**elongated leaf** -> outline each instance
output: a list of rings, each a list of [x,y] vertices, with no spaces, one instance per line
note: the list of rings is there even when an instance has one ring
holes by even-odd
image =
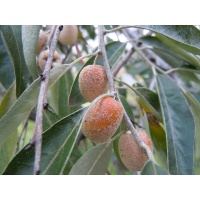
[[[5,88],[6,89],[8,89],[11,85],[15,79],[14,72],[14,68],[9,55],[5,46],[0,31],[0,81]]]
[[[36,105],[41,81],[39,77],[38,79],[34,81],[26,91],[19,97],[15,103],[5,115],[4,115],[0,121],[0,131],[1,129],[0,136],[0,146],[9,136],[20,124],[28,115]],[[49,88],[68,70],[71,66],[72,65],[65,66],[67,65],[62,65],[60,66],[52,69],[50,75],[49,84]]]
[[[63,117],[70,113],[70,108],[68,105],[68,99],[71,86],[73,82],[73,78],[71,73],[69,70],[67,73],[63,75],[57,83],[52,87],[50,91],[51,99],[50,105],[54,108],[55,112],[61,117]]]
[[[142,26],[138,26],[155,32],[163,35],[171,39],[175,44],[180,46],[180,47],[185,49],[185,50],[190,52],[194,54],[200,54],[200,32],[195,26],[187,25],[188,26],[184,25],[146,25]]]
[[[157,75],[157,88],[160,101],[165,129],[167,137],[168,162],[169,172],[172,174],[193,174],[193,165],[194,143],[194,120],[188,104],[184,96],[176,84],[169,78],[163,75]]]
[[[112,144],[111,142],[105,143],[103,143],[99,144],[91,149],[82,156],[76,163],[72,168],[69,174],[70,175],[104,175],[106,172],[107,167],[109,162],[112,151]]]
[[[165,170],[160,166],[153,162],[149,160],[145,165],[142,170],[141,173],[141,175],[168,175],[168,172]]]
[[[51,111],[45,110],[44,111],[43,126],[43,131],[47,130],[49,128],[54,124],[61,119],[57,114],[53,113],[49,112]]]
[[[43,134],[42,146],[41,167],[41,174],[62,174],[64,168],[68,161],[74,146],[76,139],[78,135],[78,131],[80,127],[80,123],[83,115],[86,109],[82,109],[64,118],[55,124]],[[22,149],[14,158],[10,163],[3,174],[13,174],[17,175],[24,174],[22,175],[29,174],[33,174],[34,160],[34,148],[27,149],[29,150]]]
[[[38,41],[39,31],[41,26],[39,25],[23,25],[22,28],[22,33],[23,51],[24,55],[26,64],[33,79],[39,78],[38,77],[38,75],[36,63],[36,48]]]
[[[17,141],[17,131],[16,129],[4,143],[0,145],[0,174],[2,173],[14,155],[14,153]],[[16,99],[16,96],[15,91],[16,93],[15,86],[16,88],[15,81],[4,96],[3,100],[2,101],[0,104],[0,120],[2,117],[12,105]]]
[[[200,111],[200,104],[194,96],[189,93],[184,91],[184,93],[190,105],[191,110],[194,118],[195,124],[195,157],[196,159],[200,159],[200,125],[199,121]]]
[[[2,33],[3,38],[5,42],[5,44],[11,57],[12,61],[14,65],[16,81],[16,94],[18,98],[23,92],[26,88],[28,83],[29,83],[30,75],[28,69],[27,69],[23,53],[22,41],[21,36],[21,26],[15,25],[14,26],[8,25],[9,26],[1,25],[0,28],[0,30]]]
[[[80,70],[77,75],[71,88],[69,99],[69,106],[73,106],[78,105],[85,102],[85,100],[80,93],[79,87],[78,84],[78,78],[80,73],[84,66],[91,65],[94,63],[95,57],[96,56],[92,57],[91,57]],[[109,62],[111,68],[115,65],[122,55],[125,49],[126,45],[120,42],[110,42],[112,43],[108,43],[105,47],[106,47],[106,51]],[[103,67],[103,61],[101,56],[99,56],[96,62],[97,65],[102,65]]]

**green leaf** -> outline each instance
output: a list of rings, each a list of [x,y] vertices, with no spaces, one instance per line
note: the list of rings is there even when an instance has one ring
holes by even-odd
[[[146,88],[141,87],[135,88],[131,87],[131,88],[137,96],[138,98],[136,99],[141,107],[144,108],[145,112],[150,112],[160,121],[162,121],[162,119],[160,107],[158,96],[157,94]]]
[[[39,31],[41,26],[39,25],[23,25],[22,28],[22,35],[23,51],[25,59],[26,64],[32,77],[35,81],[36,78],[38,78],[38,74],[36,62],[36,48],[38,41]]]
[[[195,26],[187,25],[146,25],[142,26],[137,26],[143,28],[144,28],[163,35],[171,39],[171,40],[174,44],[179,46],[187,51],[188,51],[194,54],[200,54],[200,32]]]
[[[70,175],[105,175],[109,161],[111,156],[112,150],[112,142],[107,142],[99,144],[91,149],[82,156],[75,164],[72,168],[69,174]]]
[[[27,86],[29,82],[30,76],[28,69],[27,69],[23,53],[22,41],[21,34],[21,26],[17,25],[5,25],[0,25],[0,30],[2,33],[3,38],[5,42],[5,44],[11,57],[12,61],[14,65],[16,81],[16,94],[17,98],[23,93]]]
[[[163,75],[157,75],[157,88],[160,101],[165,129],[167,137],[168,164],[170,174],[193,174],[193,165],[194,143],[194,120],[188,104],[184,96],[176,84],[169,78]]]
[[[165,170],[160,166],[153,162],[149,160],[145,165],[142,170],[141,173],[141,175],[168,175],[168,172]]]
[[[2,118],[0,121],[0,131],[1,129],[0,136],[0,146],[9,136],[21,123],[28,115],[36,105],[39,92],[39,90],[41,81],[40,77],[33,82],[21,96],[17,99],[15,103],[10,109]],[[58,81],[61,76],[73,65],[73,63],[70,65],[62,65],[58,67],[52,69],[50,75],[49,84],[48,86],[49,88]]]
[[[0,81],[5,88],[6,89],[8,89],[11,85],[13,82],[15,78],[14,73],[14,68],[9,55],[7,50],[5,46],[0,31]]]
[[[185,91],[184,90],[185,97],[186,95],[187,100],[189,103],[193,116],[195,123],[195,157],[196,159],[200,159],[200,125],[199,120],[200,108],[200,104],[196,98],[191,94]]]
[[[70,108],[68,105],[68,99],[70,91],[71,86],[73,82],[73,78],[71,72],[69,71],[67,71],[67,73],[63,75],[57,83],[51,88],[50,93],[51,98],[50,99],[50,104],[58,115],[61,117],[63,117],[70,113]]]
[[[162,42],[158,37],[154,36],[146,36],[142,37],[138,40],[149,46],[151,46],[153,47],[152,51],[155,53],[171,66],[176,68],[182,66],[187,60],[183,57],[178,54],[171,48]]]
[[[84,116],[85,109],[82,109],[66,117],[59,121],[55,124],[43,134],[42,145],[41,165],[40,166],[41,174],[47,174],[51,175],[62,174],[65,166],[69,160],[72,151],[79,132],[80,124],[83,114]],[[32,148],[25,150],[26,147],[20,151],[9,164],[4,173],[5,174],[20,175],[24,175],[33,174],[34,162],[34,148]]]
[[[66,166],[65,167],[64,171],[63,172],[64,175],[68,175],[71,169],[76,162],[81,158],[82,154],[82,153],[79,149],[78,145],[75,144],[75,145],[72,152],[68,162]]]
[[[71,88],[69,99],[69,106],[73,106],[78,105],[85,102],[85,100],[80,93],[79,87],[78,84],[78,78],[81,71],[85,66],[94,64],[95,56],[92,56],[79,71],[77,75]],[[126,46],[127,45],[120,42],[115,42],[117,41],[109,43],[104,47],[106,47],[106,51],[109,62],[109,64],[111,68],[115,65],[122,55],[125,49]],[[103,67],[103,61],[101,56],[98,56],[98,58],[96,62],[97,65],[102,65]]]
[[[2,144],[0,146],[0,174],[1,174],[8,164],[14,155],[15,147],[16,149],[17,135],[17,130],[13,131],[9,138]],[[12,105],[16,99],[16,93],[15,95],[16,89],[15,91],[16,86],[15,81],[4,96],[0,104],[0,120],[2,117]]]

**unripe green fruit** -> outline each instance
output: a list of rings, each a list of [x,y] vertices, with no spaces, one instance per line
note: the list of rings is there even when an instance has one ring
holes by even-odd
[[[148,157],[146,151],[139,146],[133,134],[132,135],[130,131],[128,131],[120,136],[118,147],[120,156],[123,163],[126,167],[130,170],[140,171],[144,165],[148,160]],[[138,132],[138,133],[140,137],[147,146],[152,150],[152,144],[149,136],[143,131]]]
[[[48,33],[43,31],[41,28],[39,35],[38,42],[36,49],[36,52],[39,53],[44,47],[47,41],[48,37]]]
[[[44,70],[50,51],[48,50],[44,50],[46,51],[42,51],[39,55],[38,60],[38,64],[41,69]],[[52,64],[52,68],[57,66],[61,65],[62,61],[58,52],[56,50],[54,53]]]
[[[83,134],[93,142],[96,143],[106,142],[108,140],[112,137],[118,128],[121,122],[123,115],[123,108],[121,104],[114,99],[110,97],[107,97],[100,99],[89,111],[84,118],[84,120],[82,124],[82,130]]]
[[[107,92],[109,88],[108,79],[106,73],[105,68],[99,65],[89,65],[85,67],[84,67],[80,73],[78,83],[79,81],[79,87],[81,95],[83,96],[85,100],[90,102],[100,95],[101,95]]]

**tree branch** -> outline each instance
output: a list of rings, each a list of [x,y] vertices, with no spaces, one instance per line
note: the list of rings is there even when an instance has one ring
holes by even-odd
[[[38,175],[40,172],[41,151],[42,145],[43,120],[43,116],[44,106],[48,105],[47,104],[46,96],[47,92],[47,88],[49,79],[50,72],[53,58],[54,52],[55,51],[58,38],[59,35],[61,30],[62,30],[61,26],[56,26],[56,27],[52,41],[50,47],[50,51],[45,68],[42,75],[41,76],[41,80],[42,78],[41,85],[38,100],[38,102],[36,114],[35,129],[34,131],[33,142],[35,146],[35,151],[34,170],[34,175]]]
[[[114,77],[115,76],[116,76],[119,71],[124,65],[124,64],[128,63],[127,62],[135,51],[134,47],[133,49],[132,47],[126,54],[118,63],[112,71]]]
[[[119,26],[115,28],[108,30],[104,30],[103,34],[104,32],[104,36],[105,34],[114,32],[127,28],[134,28],[134,26],[132,25],[125,25],[123,26]]]
[[[116,96],[116,99],[121,103],[122,107],[123,105],[119,97],[119,95],[115,90],[113,78],[110,68],[106,52],[105,48],[104,37],[104,27],[101,25],[99,25],[98,28],[99,45],[99,49],[102,53],[103,60],[105,68],[106,68],[106,72],[109,80],[110,88],[111,92],[115,92]],[[126,124],[127,127],[135,137],[137,142],[138,142],[139,146],[145,150],[150,160],[154,161],[155,162],[152,151],[150,149],[142,140],[138,135],[137,131],[134,127],[128,115],[123,106],[123,114],[124,120]]]

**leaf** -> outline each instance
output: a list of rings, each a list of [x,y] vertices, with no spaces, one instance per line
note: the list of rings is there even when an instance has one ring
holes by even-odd
[[[6,89],[8,89],[11,85],[15,79],[14,72],[13,64],[12,63],[9,55],[7,50],[5,46],[0,31],[0,81],[5,88]]]
[[[194,54],[200,54],[200,32],[195,26],[187,25],[146,25],[142,26],[136,26],[139,27],[144,28],[163,35],[170,39],[174,43],[187,51],[188,51]]]
[[[184,92],[185,96],[187,99],[187,100],[189,103],[193,116],[195,124],[195,157],[196,159],[200,159],[200,125],[199,120],[200,108],[200,104],[196,98],[191,94],[185,91]]]
[[[68,105],[68,99],[70,91],[70,88],[73,82],[73,78],[71,72],[69,71],[67,71],[67,73],[63,75],[57,83],[52,87],[50,91],[51,99],[50,105],[54,108],[55,112],[61,117],[63,117],[70,113],[70,108]]]
[[[16,149],[17,137],[17,130],[13,131],[9,138],[2,144],[0,146],[0,174],[2,173],[14,155],[15,147]],[[0,104],[0,120],[2,117],[12,105],[16,99],[16,93],[15,95],[16,90],[14,89],[16,88],[15,81],[10,88],[8,90],[4,96],[3,99]]]
[[[39,25],[23,25],[22,28],[22,35],[23,51],[25,59],[26,64],[33,79],[34,81],[37,77],[38,79],[38,74],[36,62],[36,48],[38,41],[39,31],[41,26]]]
[[[165,170],[160,166],[153,162],[149,160],[145,165],[142,170],[141,173],[141,175],[168,175],[168,172]]]
[[[30,75],[28,69],[27,69],[23,53],[22,41],[21,36],[21,26],[17,25],[0,25],[0,30],[2,33],[3,38],[6,46],[11,57],[14,67],[15,71],[16,83],[16,94],[17,98],[23,93],[26,88],[28,83],[29,83]]]
[[[9,136],[21,123],[28,115],[36,105],[41,81],[38,77],[29,87],[16,101],[10,109],[2,118],[0,121],[0,131],[1,129],[0,136],[0,146]],[[73,62],[71,65],[65,66],[67,65],[62,65],[58,67],[52,69],[50,75],[49,83],[48,87],[50,88],[73,64]]]
[[[143,109],[144,107],[145,112],[150,112],[160,121],[162,121],[162,117],[161,114],[159,101],[158,96],[157,94],[146,88],[141,87],[135,88],[129,86],[130,90],[131,88],[137,96],[136,100]]]
[[[91,149],[82,156],[75,164],[72,168],[69,174],[70,175],[105,175],[109,161],[111,156],[112,150],[112,142],[107,142],[99,144]]]
[[[59,121],[55,124],[43,134],[42,145],[41,165],[40,166],[41,174],[49,174],[53,175],[58,174],[62,174],[62,172],[69,159],[79,132],[80,124],[83,115],[86,109],[82,109],[66,117]],[[34,162],[34,148],[32,148],[25,150],[26,147],[20,151],[9,164],[4,173],[6,175],[27,175],[33,174]]]
[[[170,174],[193,174],[193,165],[194,143],[194,120],[188,104],[184,96],[176,84],[169,78],[163,75],[157,75],[157,88],[160,101],[165,129],[167,137],[168,164]]]
[[[152,51],[155,53],[171,66],[176,68],[182,66],[185,62],[186,64],[186,59],[178,54],[171,48],[162,42],[158,37],[154,36],[144,36],[139,39],[139,41],[143,42],[145,44],[153,47]]]
[[[79,71],[72,85],[69,97],[69,106],[73,106],[78,105],[85,102],[85,100],[80,93],[79,87],[78,84],[78,78],[81,71],[85,66],[94,64],[95,56],[92,56]],[[126,46],[127,45],[120,42],[113,42],[109,43],[105,46],[107,55],[109,62],[110,67],[112,68],[117,62],[122,55],[125,49]],[[97,65],[102,65],[103,67],[103,61],[101,56],[98,56],[98,58],[96,62]]]
[[[81,158],[82,154],[78,147],[79,146],[75,144],[75,145],[72,152],[68,162],[66,166],[65,167],[64,171],[63,172],[64,175],[68,175],[70,171],[73,166],[78,160],[79,159]]]

